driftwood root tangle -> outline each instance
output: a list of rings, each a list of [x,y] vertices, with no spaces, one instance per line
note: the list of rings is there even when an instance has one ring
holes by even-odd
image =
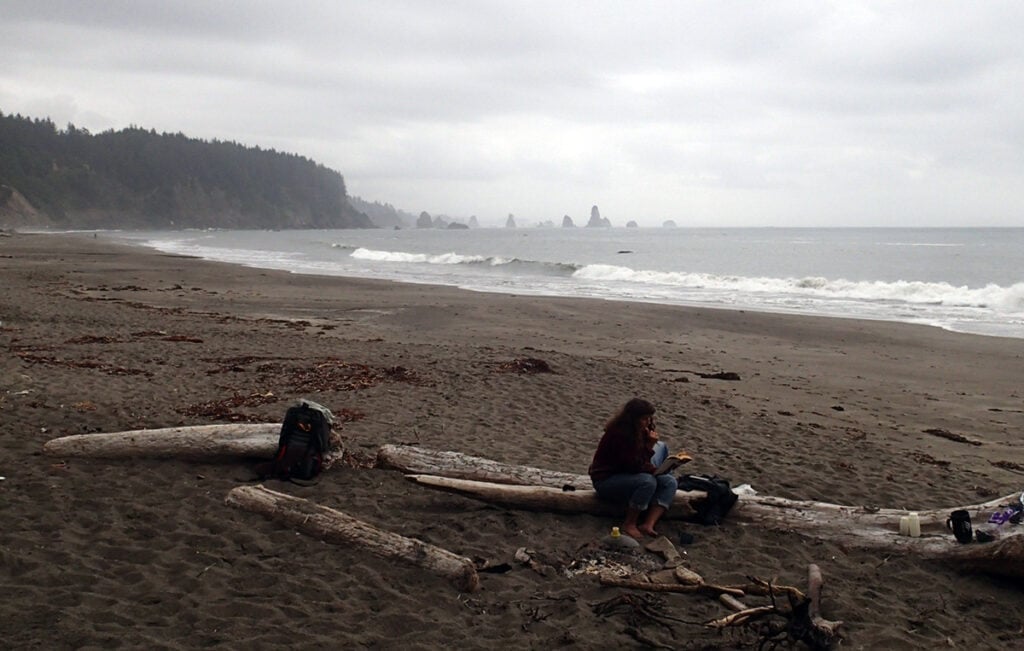
[[[726,616],[707,622],[706,626],[718,629],[758,623],[762,645],[785,642],[801,642],[811,649],[824,650],[833,648],[839,641],[839,628],[843,622],[825,620],[820,613],[820,597],[823,584],[822,573],[817,565],[811,564],[808,568],[808,590],[806,595],[795,588],[777,585],[757,579],[752,579],[751,592],[761,592],[761,588],[767,586],[767,593],[771,598],[771,605],[748,607],[724,594],[719,599],[734,612]],[[786,594],[788,605],[782,606],[776,601],[775,596]]]
[[[473,593],[479,586],[479,578],[474,564],[471,560],[436,546],[380,529],[333,509],[315,504],[307,500],[271,490],[261,486],[243,486],[232,489],[227,495],[226,504],[258,513],[274,521],[288,525],[306,534],[331,543],[360,547],[382,558],[397,559],[425,569],[448,579],[461,591]]]

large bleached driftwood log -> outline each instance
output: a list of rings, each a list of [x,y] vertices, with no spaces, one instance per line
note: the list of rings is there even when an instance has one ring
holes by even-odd
[[[308,535],[316,537],[331,543],[362,548],[382,558],[401,560],[447,578],[461,591],[474,592],[479,586],[478,574],[472,561],[436,546],[380,529],[333,509],[315,504],[307,500],[268,489],[262,486],[242,486],[231,490],[225,500],[227,504],[258,513],[272,520],[286,524]]]
[[[449,451],[440,451],[414,446],[388,444],[380,447],[377,453],[377,466],[399,470],[408,474],[435,475],[503,484],[512,484],[534,486],[547,486],[561,488],[568,485],[578,489],[590,489],[592,485],[588,476],[519,465],[515,465]]]
[[[120,432],[73,435],[50,440],[43,445],[44,453],[55,456],[107,458],[176,458],[210,460],[229,458],[272,458],[276,450],[281,423],[265,423],[249,424],[233,423],[124,431]]]
[[[458,479],[434,475],[406,475],[409,480],[428,487],[469,496],[485,501],[517,508],[564,513],[583,513],[607,516],[621,516],[624,509],[598,499],[594,489],[577,489],[570,491],[547,486],[535,486],[504,484]],[[684,503],[677,504],[664,517],[669,519],[683,517],[694,512]]]
[[[1002,505],[1017,503],[1020,493],[1016,492],[981,504],[918,510],[922,532],[922,537],[899,536],[899,519],[909,512],[902,509],[874,508],[743,494],[727,517],[728,522],[796,532],[860,548],[910,554],[950,563],[965,569],[1024,579],[1024,525],[1004,525],[996,542],[959,544],[945,526],[946,519],[953,509],[967,509],[975,523],[983,522]],[[385,446],[377,453],[380,465],[416,473],[431,473],[448,479],[415,477],[417,483],[513,507],[571,512],[574,498],[557,499],[563,485],[589,486],[589,479],[585,476],[511,465],[451,452],[439,453],[410,446]],[[672,512],[703,497],[703,493],[680,491]],[[584,499],[576,512],[595,513]],[[520,486],[533,482],[535,490],[523,491]],[[548,486],[546,491],[538,492],[535,488]],[[567,494],[586,492],[579,489]]]
[[[280,423],[231,423],[175,427],[65,436],[47,441],[42,448],[50,456],[118,459],[129,458],[179,459],[205,461],[226,461],[244,459],[272,459],[277,449],[281,427]],[[330,468],[343,456],[343,450],[333,448],[324,459],[324,469]]]

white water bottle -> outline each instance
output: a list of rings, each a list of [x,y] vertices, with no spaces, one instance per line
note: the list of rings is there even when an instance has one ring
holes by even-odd
[[[908,521],[909,537],[921,537],[921,528],[919,516],[917,512],[911,512],[908,516]]]

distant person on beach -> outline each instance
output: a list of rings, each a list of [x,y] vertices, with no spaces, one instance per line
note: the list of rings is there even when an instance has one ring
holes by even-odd
[[[657,536],[655,526],[671,505],[677,489],[677,479],[670,473],[655,475],[656,469],[668,456],[668,446],[659,440],[654,421],[655,406],[644,399],[632,398],[607,423],[589,469],[589,475],[600,499],[625,505],[626,511],[622,531],[634,538],[641,539],[645,536]]]

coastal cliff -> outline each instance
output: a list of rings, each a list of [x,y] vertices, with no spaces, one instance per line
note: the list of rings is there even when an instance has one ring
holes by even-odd
[[[66,229],[259,228],[374,228],[370,218],[349,204],[343,175],[305,157],[226,142],[201,140],[134,127],[94,135],[73,125],[59,130],[53,122],[0,114],[0,228]]]

